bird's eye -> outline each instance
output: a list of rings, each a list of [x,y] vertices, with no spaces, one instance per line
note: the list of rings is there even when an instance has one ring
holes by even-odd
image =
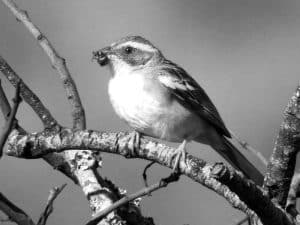
[[[125,48],[125,53],[127,54],[131,54],[134,50],[135,49],[129,46]]]

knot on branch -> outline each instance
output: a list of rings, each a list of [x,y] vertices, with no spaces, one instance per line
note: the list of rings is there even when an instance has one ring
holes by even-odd
[[[96,168],[100,165],[101,167],[102,161],[102,160],[99,154],[97,154],[98,158],[94,157],[96,155],[91,152],[91,151],[84,150],[80,151],[74,151],[74,158],[73,162],[78,170],[86,170]]]
[[[218,162],[213,165],[212,166],[211,171],[211,175],[212,177],[221,181],[227,180],[230,179],[231,175],[230,177],[230,172],[228,168],[223,164],[225,163],[219,162]]]

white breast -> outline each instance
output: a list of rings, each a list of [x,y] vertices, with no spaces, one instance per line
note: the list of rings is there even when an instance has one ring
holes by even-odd
[[[162,106],[161,102],[156,98],[155,93],[147,90],[147,87],[151,81],[147,81],[147,77],[137,72],[127,72],[123,70],[121,75],[116,74],[109,82],[109,96],[116,113],[132,127],[139,130],[143,130],[149,128],[154,121],[158,119],[159,115],[161,114]]]
[[[166,88],[164,88],[160,82],[145,74],[141,74],[141,71],[135,72],[129,70],[124,69],[115,71],[122,71],[122,73],[114,74],[109,83],[109,94],[113,107],[120,118],[124,120],[132,127],[138,131],[150,136],[166,140],[179,142],[185,139],[192,139],[204,131],[198,127],[203,127],[203,121],[199,117],[192,113],[175,100]]]

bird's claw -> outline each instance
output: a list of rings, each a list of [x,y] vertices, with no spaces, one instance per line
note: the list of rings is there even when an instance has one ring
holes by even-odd
[[[134,131],[129,135],[131,135],[129,143],[129,145],[132,150],[132,154],[131,154],[132,156],[136,155],[137,152],[140,148],[140,144],[141,134],[139,132],[135,131]]]
[[[176,156],[175,161],[175,163],[172,170],[172,173],[180,173],[180,160],[182,156],[182,161],[185,162],[186,158],[186,153],[185,148],[186,142],[184,141],[176,150],[173,155],[173,157]]]

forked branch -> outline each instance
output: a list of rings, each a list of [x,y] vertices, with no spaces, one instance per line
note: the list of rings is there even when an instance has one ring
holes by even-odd
[[[294,93],[287,106],[284,112],[284,119],[280,127],[279,133],[277,137],[273,152],[271,156],[270,161],[267,167],[267,171],[264,184],[265,189],[271,199],[276,204],[280,205],[282,209],[285,209],[286,205],[287,198],[290,187],[291,181],[293,177],[296,163],[296,158],[299,148],[299,146],[295,144],[295,136],[299,134],[300,128],[300,84]]]
[[[43,35],[39,28],[35,25],[34,25],[29,17],[28,13],[24,10],[20,9],[13,0],[1,0],[10,10],[18,20],[24,24],[24,25],[29,31],[37,41],[48,57],[53,67],[59,74],[62,81],[64,87],[66,91],[67,97],[72,107],[73,124],[74,128],[82,129],[86,129],[86,122],[84,109],[81,103],[80,97],[77,90],[76,85],[66,65],[65,59],[60,56],[45,35]]]
[[[50,190],[50,193],[47,202],[46,206],[38,221],[37,225],[46,225],[47,220],[50,215],[53,211],[53,204],[55,200],[62,191],[66,186],[66,184],[63,184],[63,185],[59,187],[55,187]]]
[[[55,128],[53,127],[59,126],[57,122],[46,107],[43,104],[36,94],[29,88],[12,68],[0,54],[0,70],[2,73],[15,88],[16,88],[19,83],[20,89],[20,93],[25,102],[31,106],[31,107],[38,116],[42,122],[45,128],[50,129]],[[2,110],[3,111],[5,115],[4,114],[5,117],[8,112],[6,105],[7,107],[7,105],[4,98],[0,98],[3,103],[1,106]]]
[[[35,225],[35,224],[31,218],[21,209],[18,207],[4,196],[1,192],[0,194],[0,210],[4,212],[8,217],[10,220],[18,224],[19,225]]]
[[[22,99],[21,100],[20,93],[20,83],[18,83],[16,88],[14,100],[13,98],[13,108],[11,112],[9,113],[8,118],[2,131],[0,138],[0,159],[2,156],[3,148],[7,139],[13,128],[15,128],[19,125],[17,125],[16,114],[20,103]],[[6,102],[1,105],[8,104],[8,102]]]

